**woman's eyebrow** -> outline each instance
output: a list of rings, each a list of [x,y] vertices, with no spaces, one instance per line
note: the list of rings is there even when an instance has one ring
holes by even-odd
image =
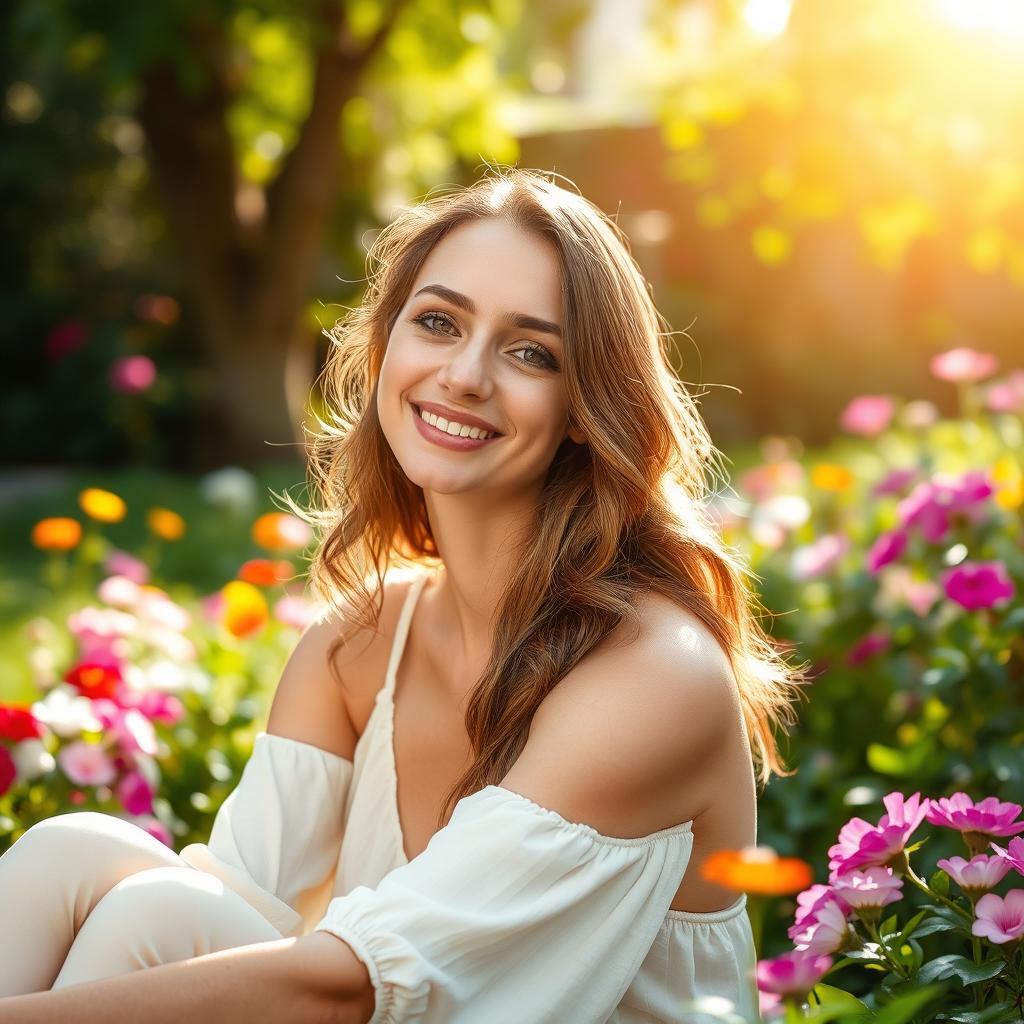
[[[526,329],[553,335],[561,339],[562,335],[561,328],[553,322],[522,313],[506,313],[502,318],[502,323],[514,327]],[[476,310],[475,304],[468,296],[440,284],[428,284],[417,291],[413,298],[426,293],[434,294],[471,314],[475,314]]]

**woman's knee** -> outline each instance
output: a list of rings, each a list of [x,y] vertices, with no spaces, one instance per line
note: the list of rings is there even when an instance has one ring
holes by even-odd
[[[97,880],[104,891],[127,875],[155,867],[181,865],[180,857],[140,826],[110,814],[92,811],[77,811],[50,817],[34,824],[13,844],[8,853],[30,865],[34,870],[46,874],[51,880],[83,870],[94,876],[103,875]]]
[[[86,926],[102,935],[132,936],[152,952],[153,964],[205,954],[227,948],[282,938],[281,933],[239,895],[215,877],[186,865],[152,868],[128,876],[111,888],[94,909]]]

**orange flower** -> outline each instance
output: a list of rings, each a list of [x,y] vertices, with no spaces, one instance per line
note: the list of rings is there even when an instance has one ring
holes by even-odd
[[[175,541],[181,538],[186,531],[185,520],[177,513],[166,508],[154,507],[147,514],[147,523],[151,532],[161,539],[168,541]]]
[[[238,579],[257,586],[269,586],[286,581],[292,578],[294,574],[294,567],[288,560],[251,559],[245,562],[239,570],[237,575]]]
[[[79,504],[88,516],[100,522],[113,523],[121,521],[126,516],[126,504],[117,494],[98,488],[88,488],[79,493]]]
[[[813,468],[811,475],[811,484],[818,489],[829,491],[841,491],[849,489],[854,481],[854,474],[845,467],[837,464],[825,463],[820,463]]]
[[[263,627],[269,620],[269,609],[262,592],[248,582],[236,580],[225,585],[221,592],[224,599],[223,622],[230,633],[239,638],[253,634]]]
[[[703,864],[701,870],[702,877],[738,892],[767,895],[786,895],[800,892],[809,887],[813,879],[813,871],[810,864],[797,858],[780,858],[772,848],[765,846],[752,846],[738,850],[724,849],[713,852]]]
[[[260,547],[272,552],[303,549],[311,539],[311,528],[302,520],[288,513],[276,512],[263,514],[255,522],[252,528],[252,538]]]
[[[82,533],[81,525],[76,520],[66,517],[50,517],[39,521],[33,528],[31,536],[32,542],[35,546],[43,550],[69,550],[77,546],[81,539]]]

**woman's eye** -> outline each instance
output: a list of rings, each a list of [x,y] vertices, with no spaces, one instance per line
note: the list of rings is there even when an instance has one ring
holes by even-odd
[[[538,345],[530,344],[514,351],[520,352],[531,353],[539,358],[536,362],[525,358],[521,360],[531,366],[543,369],[554,369],[558,367],[554,359],[546,349]]]
[[[436,321],[440,324],[449,326],[453,326],[450,320],[433,312],[427,312],[412,319],[414,323],[421,324],[428,330],[434,333],[445,333],[444,331],[428,324],[427,321]]]

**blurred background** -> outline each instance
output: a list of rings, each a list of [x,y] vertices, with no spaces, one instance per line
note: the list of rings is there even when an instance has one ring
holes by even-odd
[[[813,665],[816,679],[787,752],[798,775],[771,783],[763,800],[760,839],[782,854],[805,858],[823,880],[828,846],[853,811],[876,817],[889,790],[1010,796],[1024,792],[1022,660],[1021,425],[1024,403],[1024,6],[1005,0],[547,0],[319,0],[162,0],[147,4],[22,0],[2,7],[2,373],[0,377],[1,701],[32,710],[41,731],[8,736],[14,767],[0,793],[0,838],[73,804],[127,813],[176,846],[201,836],[248,753],[282,663],[303,624],[302,555],[311,540],[291,519],[275,517],[271,491],[303,482],[302,423],[321,409],[314,382],[327,350],[323,331],[361,298],[366,248],[395,211],[441,185],[472,182],[493,162],[563,174],[623,227],[675,337],[678,365],[732,471],[732,491],[715,504],[723,529],[751,562],[779,644]],[[793,899],[774,902],[764,923],[766,949],[781,950]],[[145,632],[147,616],[187,639],[187,647]],[[132,704],[123,686],[169,701]],[[147,741],[122,724],[127,710]]]

